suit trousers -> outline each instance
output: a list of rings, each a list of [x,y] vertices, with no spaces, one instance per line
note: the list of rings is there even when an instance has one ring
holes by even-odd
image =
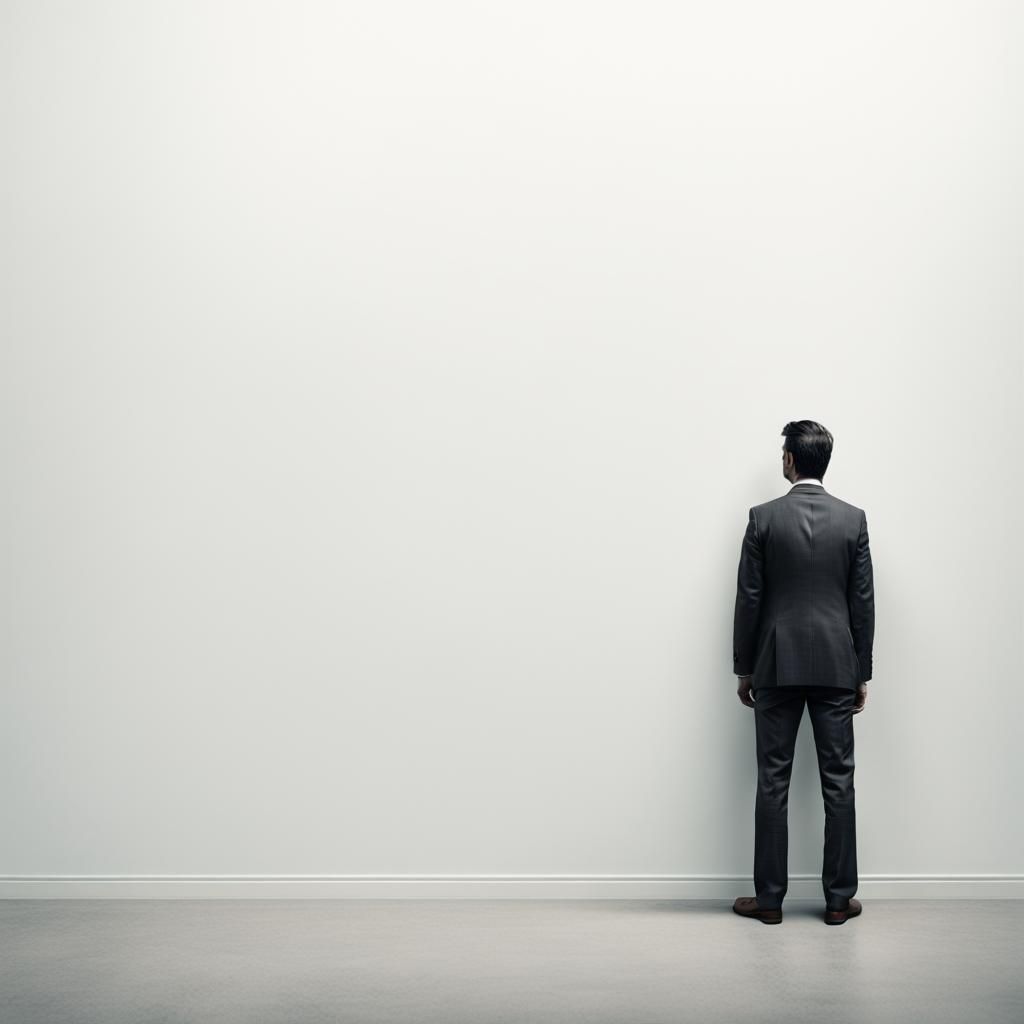
[[[780,909],[788,887],[788,797],[796,739],[805,703],[808,707],[814,735],[825,815],[822,882],[827,910],[845,909],[857,889],[853,708],[856,696],[855,690],[816,686],[763,687],[754,691],[758,775],[755,810],[754,886],[759,907]]]

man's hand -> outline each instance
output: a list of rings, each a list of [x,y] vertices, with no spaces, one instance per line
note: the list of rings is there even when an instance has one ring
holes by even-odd
[[[740,700],[744,705],[751,708],[755,708],[755,702],[751,695],[752,681],[753,677],[749,675],[738,677],[738,686],[737,693]]]
[[[853,714],[857,714],[864,709],[867,697],[867,683],[860,683],[858,686],[853,710]]]

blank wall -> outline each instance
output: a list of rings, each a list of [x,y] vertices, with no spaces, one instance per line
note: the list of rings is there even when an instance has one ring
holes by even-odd
[[[869,707],[855,719],[861,880],[995,879],[1006,893],[1024,877],[1020,800],[1022,260],[1020,6],[996,2],[716,3],[50,3],[2,5],[2,366],[3,538],[0,739],[0,871],[6,895],[58,876],[526,876],[690,882],[749,881],[753,861],[754,725],[731,676],[732,603],[747,508],[783,493],[779,430],[788,419],[821,419],[837,438],[825,488],[868,511],[878,614]],[[818,894],[823,816],[809,720],[804,719],[792,789],[790,870]]]

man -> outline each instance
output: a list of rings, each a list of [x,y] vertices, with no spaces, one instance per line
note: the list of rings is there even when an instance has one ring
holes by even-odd
[[[826,924],[840,924],[862,912],[861,902],[853,898],[858,885],[856,853],[853,715],[863,710],[871,677],[874,628],[873,574],[865,511],[828,493],[821,482],[831,458],[833,437],[820,423],[801,419],[783,427],[783,476],[793,485],[786,495],[751,508],[741,551],[735,608],[733,658],[740,702],[754,709],[758,773],[755,812],[754,897],[739,897],[734,904],[735,912],[771,924],[780,923],[788,881],[788,793],[798,728],[806,702],[814,734],[825,812],[823,879]]]

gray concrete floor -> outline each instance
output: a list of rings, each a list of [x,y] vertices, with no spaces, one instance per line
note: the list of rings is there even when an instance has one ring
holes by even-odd
[[[730,901],[273,899],[267,900],[0,900],[0,1020],[5,1024],[95,1024],[315,1022],[415,1022],[421,1024],[581,1022],[629,1024],[743,1022],[903,1024],[1022,1024],[1024,1020],[1024,902],[864,900],[864,914],[836,928],[823,924],[821,901],[786,899],[783,924],[770,927],[733,914]]]

